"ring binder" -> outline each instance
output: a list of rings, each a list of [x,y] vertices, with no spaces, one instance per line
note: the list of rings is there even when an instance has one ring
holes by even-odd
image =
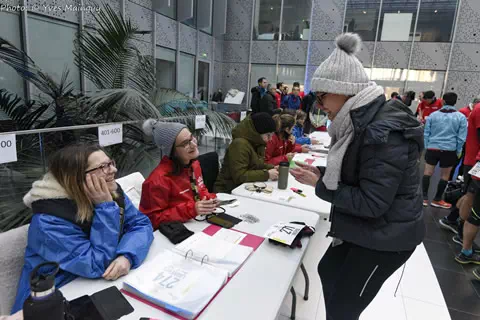
[[[194,255],[193,250],[191,249],[189,250],[185,253],[185,260],[186,260],[189,253],[190,251],[191,253],[191,257],[195,256]]]
[[[206,258],[207,258],[206,262],[208,262],[208,255],[204,255],[202,258],[201,263],[202,266],[204,262],[205,257]]]

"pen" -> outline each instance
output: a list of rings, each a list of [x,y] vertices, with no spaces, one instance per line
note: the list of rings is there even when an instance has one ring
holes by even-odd
[[[303,197],[306,197],[306,195],[302,193],[302,190],[295,188],[291,188],[292,191],[298,194]]]

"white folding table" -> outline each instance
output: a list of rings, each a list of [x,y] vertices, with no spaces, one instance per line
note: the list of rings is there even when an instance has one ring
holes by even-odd
[[[315,166],[317,166],[326,167],[327,161],[327,154],[318,153],[296,153],[293,158],[293,161],[296,161],[301,162]]]
[[[285,297],[291,286],[294,277],[301,263],[310,240],[305,237],[302,241],[302,249],[292,249],[271,244],[266,239],[262,244],[248,259],[238,272],[211,303],[202,313],[199,319],[217,320],[275,319]],[[319,216],[311,212],[252,199],[229,195],[220,195],[219,198],[239,198],[239,205],[235,207],[226,207],[226,213],[241,218],[242,215],[249,214],[254,216],[260,220],[253,224],[243,221],[236,225],[234,229],[256,235],[262,236],[270,226],[279,221],[302,221],[311,226],[318,226]],[[79,278],[60,289],[68,301],[84,295],[89,295],[113,285],[122,288],[122,278],[112,282],[101,279],[91,279]],[[137,320],[142,317],[166,320],[175,318],[155,308],[149,306],[133,298],[126,296],[128,300],[134,308],[134,312],[122,318],[128,320]],[[173,247],[167,238],[156,231],[153,243],[148,254],[146,261],[153,259],[159,251]],[[199,232],[210,225],[206,222],[189,221],[184,225],[192,231]],[[130,272],[142,272],[142,266]]]
[[[318,198],[315,193],[315,188],[300,183],[289,173],[288,185],[285,190],[278,189],[278,181],[268,181],[264,183],[273,188],[273,192],[269,193],[250,191],[246,190],[246,186],[252,183],[245,183],[236,188],[232,192],[233,195],[245,197],[264,201],[294,208],[306,210],[318,214],[320,218],[326,221],[330,214],[331,204]],[[300,189],[305,196],[305,198],[291,190],[291,188]]]

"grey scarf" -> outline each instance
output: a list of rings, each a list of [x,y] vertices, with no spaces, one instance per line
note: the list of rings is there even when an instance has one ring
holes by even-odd
[[[323,181],[328,190],[337,190],[339,180],[340,181],[343,159],[346,151],[353,139],[354,133],[353,123],[351,119],[350,112],[369,103],[385,92],[381,86],[377,86],[375,82],[370,82],[369,86],[348,100],[346,102],[340,110],[331,124],[328,130],[331,140],[330,149],[327,160],[327,165]]]

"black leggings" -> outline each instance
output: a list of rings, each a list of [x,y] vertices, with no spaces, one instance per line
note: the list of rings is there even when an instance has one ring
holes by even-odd
[[[349,243],[344,243],[334,247],[330,246],[318,265],[318,270],[322,283],[327,317],[326,320],[358,320],[361,314],[364,310],[373,300],[385,281],[400,267],[407,261],[412,254],[414,250],[410,251],[393,252],[377,251],[365,248]]]

